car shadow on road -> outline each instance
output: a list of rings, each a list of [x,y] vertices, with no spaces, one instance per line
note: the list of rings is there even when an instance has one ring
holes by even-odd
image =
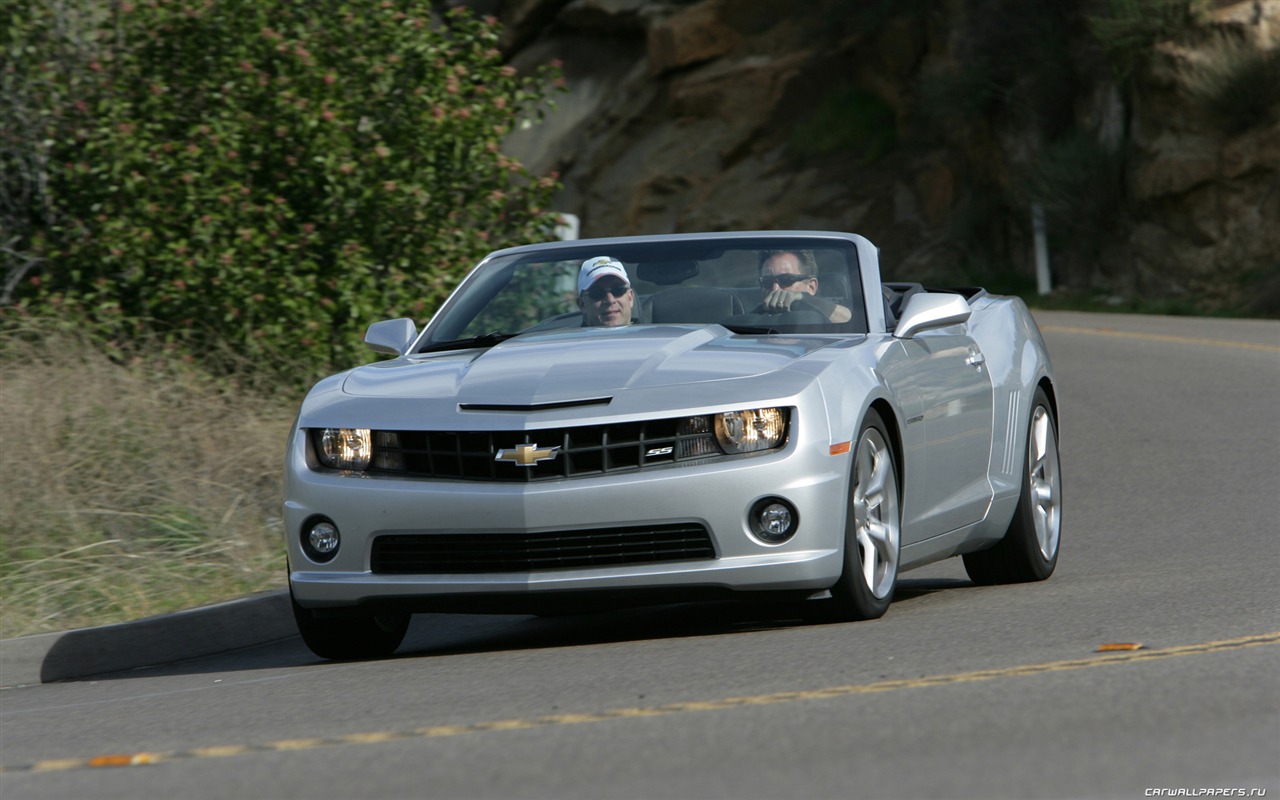
[[[731,635],[830,623],[816,620],[805,606],[813,601],[759,601],[708,602],[642,607],[587,614],[544,617],[479,617],[464,615],[429,615],[416,619],[396,658],[454,655],[495,651],[566,647],[644,640]],[[973,585],[965,579],[900,579],[894,598],[894,606],[910,606],[915,600],[949,590]]]
[[[594,645],[631,641],[734,635],[820,624],[859,624],[813,622],[804,605],[808,601],[774,602],[763,601],[724,601],[653,606],[559,616],[440,614],[419,614],[414,617],[404,644],[390,660]],[[296,636],[266,644],[173,663],[85,678],[77,680],[115,680],[166,675],[192,675],[324,666],[334,663],[318,658]],[[903,579],[898,584],[893,604],[900,612],[931,596],[973,586],[966,580],[951,578]]]

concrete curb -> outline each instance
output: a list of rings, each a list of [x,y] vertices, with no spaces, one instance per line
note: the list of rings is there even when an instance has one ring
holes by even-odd
[[[298,635],[287,590],[277,590],[204,607],[118,624],[0,640],[0,685],[9,686],[52,682],[169,663],[267,643]]]

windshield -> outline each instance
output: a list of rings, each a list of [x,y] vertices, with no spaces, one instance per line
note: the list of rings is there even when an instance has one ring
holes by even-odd
[[[738,333],[798,333],[867,332],[867,326],[855,245],[845,239],[782,237],[592,242],[570,242],[561,247],[503,254],[485,261],[443,308],[431,325],[429,337],[419,344],[418,351],[459,346],[488,346],[522,333],[562,328],[613,327],[625,325],[718,324]]]

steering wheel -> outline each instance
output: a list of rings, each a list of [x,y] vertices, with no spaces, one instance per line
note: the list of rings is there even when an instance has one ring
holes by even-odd
[[[726,325],[763,328],[822,325],[830,324],[826,316],[812,306],[797,300],[788,311],[776,313],[748,313],[736,315],[721,322]]]
[[[793,302],[789,310],[780,315],[773,315],[783,317],[791,324],[803,324],[807,325],[818,324],[826,324],[830,322],[826,314],[805,299],[800,299]]]

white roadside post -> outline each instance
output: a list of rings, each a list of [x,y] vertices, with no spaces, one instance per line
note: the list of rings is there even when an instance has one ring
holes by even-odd
[[[569,213],[560,213],[559,216],[560,223],[556,226],[555,231],[557,238],[562,241],[578,240],[580,229],[580,221],[577,215]]]
[[[1035,202],[1032,206],[1032,214],[1034,245],[1034,249],[1038,294],[1042,296],[1050,294],[1052,287],[1047,242],[1045,216],[1042,204]]]

